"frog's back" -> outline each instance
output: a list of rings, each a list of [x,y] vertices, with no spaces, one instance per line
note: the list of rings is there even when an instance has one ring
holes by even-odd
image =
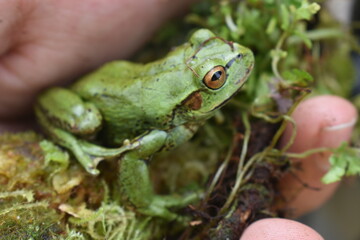
[[[184,73],[184,64],[179,64],[175,62],[169,62],[159,61],[145,65],[132,63],[124,61],[116,61],[107,64],[95,72],[86,76],[73,85],[72,89],[86,101],[91,102],[99,109],[103,116],[104,120],[102,135],[106,137],[108,142],[119,144],[125,139],[135,137],[149,129],[167,129],[172,127],[173,111],[183,98],[187,98],[187,93],[193,89],[185,89],[193,86],[190,84],[174,84],[180,77],[185,78]],[[160,66],[154,66],[154,64],[167,65],[171,63],[170,71],[168,66],[165,73]]]

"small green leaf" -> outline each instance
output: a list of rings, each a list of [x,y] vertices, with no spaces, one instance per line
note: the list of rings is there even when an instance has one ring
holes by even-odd
[[[296,36],[297,34],[298,38],[299,36],[300,38],[309,49],[312,48],[312,43],[311,41],[305,33],[301,31],[298,30],[294,32]]]
[[[255,97],[253,105],[264,105],[270,103],[272,100],[270,96],[270,93],[269,84],[272,78],[272,75],[267,74],[263,73],[265,74],[261,74],[258,81],[264,84],[254,84],[254,93]]]
[[[283,30],[287,30],[288,26],[289,28],[290,22],[289,12],[285,5],[282,4],[280,7],[281,17],[281,27]]]
[[[274,17],[272,17],[269,22],[267,26],[266,31],[267,34],[271,34],[274,30],[276,26],[277,22],[276,18]]]
[[[230,5],[229,5],[227,1],[221,1],[220,4],[220,9],[219,9],[223,15],[231,15],[232,11],[232,9]]]
[[[301,5],[301,7],[297,9],[296,8],[295,14],[295,18],[298,20],[310,20],[312,16],[320,10],[320,5],[316,3],[312,3],[310,4],[306,1],[304,1]]]
[[[44,153],[45,163],[47,165],[48,165],[52,162],[55,162],[60,164],[62,168],[67,168],[67,167],[69,163],[69,156],[68,152],[64,151],[57,146],[53,143],[52,142],[47,140],[44,140],[40,142],[40,146]]]
[[[340,147],[335,150],[333,155],[331,156],[329,160],[331,167],[329,171],[325,175],[322,179],[323,182],[327,184],[335,182],[341,180],[341,178],[345,176],[349,176],[360,175],[360,150],[355,148],[351,148],[347,143],[343,143]]]
[[[283,77],[287,80],[294,83],[298,85],[303,85],[307,86],[309,83],[313,81],[313,77],[307,72],[303,70],[297,69],[291,69],[293,70],[286,71],[283,73]]]
[[[285,58],[287,56],[287,52],[280,49],[274,49],[270,51],[270,56],[273,58],[280,58],[278,59]]]

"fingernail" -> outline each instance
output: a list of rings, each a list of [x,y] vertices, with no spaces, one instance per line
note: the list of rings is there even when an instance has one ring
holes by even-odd
[[[329,126],[323,128],[324,131],[335,131],[344,129],[351,128],[356,124],[357,120],[357,118],[356,118],[352,119],[352,120],[348,122],[335,125]]]

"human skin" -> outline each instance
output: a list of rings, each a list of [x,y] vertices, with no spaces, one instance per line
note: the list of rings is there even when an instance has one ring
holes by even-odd
[[[129,57],[137,49],[166,21],[171,17],[184,11],[193,0],[91,0],[82,1],[64,0],[50,0],[46,1],[36,0],[0,0],[0,130],[7,130],[24,124],[23,115],[31,111],[31,106],[35,97],[42,89],[55,85],[63,85],[107,61]],[[267,219],[255,223],[247,229],[241,240],[255,240],[268,239],[280,232],[289,236],[310,236],[302,239],[321,239],[316,232],[294,221],[287,220]],[[333,139],[331,146],[336,146],[341,143],[337,139],[347,140],[351,132],[351,126],[341,131],[324,136],[320,134],[307,134],[308,129],[323,129],[324,116],[318,112],[327,104],[321,103],[310,109],[314,118],[310,119],[303,115],[295,116],[295,121],[306,122],[311,126],[300,131],[303,135],[302,139],[312,138],[312,144],[303,145],[303,141],[296,141],[291,150],[295,152],[314,147],[323,146],[329,139]],[[302,180],[311,184],[314,180],[317,184],[320,176],[324,173],[323,169],[315,166],[320,162],[326,164],[328,155],[316,156],[316,161],[305,161],[303,172],[310,171],[311,175],[304,175]],[[335,102],[331,117],[342,115],[347,116],[343,121],[348,123],[356,118],[356,113],[351,104],[338,98]],[[304,206],[301,201],[293,202],[291,207],[297,210],[299,214],[318,206],[328,198],[336,187],[331,187],[330,191],[320,192],[315,196],[311,196],[318,202],[313,206]],[[294,196],[285,189],[290,189],[298,183],[292,181],[288,181],[280,186],[284,191],[284,196]],[[303,195],[305,199],[312,194],[304,191]],[[292,232],[279,231],[279,229],[292,229]],[[264,233],[252,236],[252,231]],[[283,141],[286,142],[287,132]],[[315,181],[311,176],[316,175]]]
[[[297,135],[293,144],[287,152],[300,153],[312,149],[322,147],[338,147],[343,141],[349,141],[357,115],[356,109],[350,102],[339,97],[326,95],[310,98],[301,103],[292,115],[297,125]],[[322,183],[321,179],[330,166],[328,160],[330,153],[323,153],[312,155],[303,159],[293,159],[293,167],[290,172],[280,180],[279,189],[284,200],[283,204],[278,207],[288,209],[291,217],[296,217],[316,209],[329,199],[336,189],[339,184],[338,182],[327,185]],[[245,231],[240,240],[275,240],[279,239],[294,240],[319,240],[323,238],[311,228],[295,221],[284,219],[265,219],[256,222],[249,226]],[[288,141],[292,132],[292,125],[289,124],[281,140],[280,147],[285,145]]]
[[[299,153],[316,148],[324,147],[335,148],[341,145],[342,142],[348,142],[351,136],[354,125],[357,119],[357,112],[354,106],[348,101],[336,96],[325,95],[306,100],[299,106],[293,114],[297,124],[297,136],[295,142],[288,150],[288,152]],[[280,189],[286,202],[286,207],[291,210],[290,217],[297,217],[319,207],[333,194],[340,182],[329,184],[323,184],[320,179],[326,174],[330,167],[328,159],[331,154],[330,152],[323,152],[311,155],[303,159],[293,159],[293,168],[291,172],[284,177],[279,186]],[[288,140],[292,132],[292,125],[289,124],[281,141],[281,145],[284,145]]]
[[[167,20],[172,16],[182,14],[193,0],[170,1],[164,0],[144,0],[140,1],[126,0],[88,0],[84,1],[56,0],[45,1],[37,0],[0,0],[0,104],[0,119],[9,119],[17,117],[30,110],[36,95],[43,89],[56,84],[65,84],[107,61],[129,57],[136,50],[147,41],[152,34]]]

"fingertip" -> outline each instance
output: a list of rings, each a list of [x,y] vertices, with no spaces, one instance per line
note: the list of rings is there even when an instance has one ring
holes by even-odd
[[[297,128],[297,135],[294,144],[290,147],[289,151],[293,151],[298,152],[310,149],[316,147],[337,147],[341,142],[349,139],[357,119],[357,110],[349,101],[337,96],[328,95],[324,95],[307,99],[299,105],[292,115],[292,116],[296,122]],[[286,144],[293,132],[292,126],[288,125],[281,142],[282,146]],[[331,141],[325,141],[327,138],[331,138]]]
[[[318,118],[319,130],[318,137],[319,135],[318,145],[321,147],[326,147],[335,148],[339,146],[342,142],[347,142],[350,140],[353,130],[353,129],[358,117],[357,111],[355,107],[352,103],[347,100],[340,97],[336,96],[325,95],[314,98],[314,100],[310,102],[314,107],[314,112],[317,112],[319,116]]]
[[[286,152],[301,153],[311,149],[319,148],[323,147],[336,148],[343,142],[349,141],[357,118],[357,112],[355,107],[348,101],[340,97],[328,95],[324,95],[308,99],[300,104],[294,112],[292,116],[296,122],[297,130],[297,134],[294,143]],[[283,207],[290,209],[293,217],[299,216],[316,208],[323,204],[332,194],[336,189],[339,183],[329,184],[325,185],[320,180],[329,169],[330,165],[328,160],[331,154],[330,152],[322,152],[299,159],[292,159],[295,163],[293,168],[290,173],[286,175],[280,181],[279,186],[284,202]],[[286,130],[281,142],[283,147],[288,141],[294,129],[289,125]]]
[[[323,240],[324,238],[319,235],[316,231],[309,227],[301,223],[292,220],[276,218],[269,218],[260,220],[253,223],[246,229],[240,239],[241,240],[276,240],[280,239],[295,240]]]

